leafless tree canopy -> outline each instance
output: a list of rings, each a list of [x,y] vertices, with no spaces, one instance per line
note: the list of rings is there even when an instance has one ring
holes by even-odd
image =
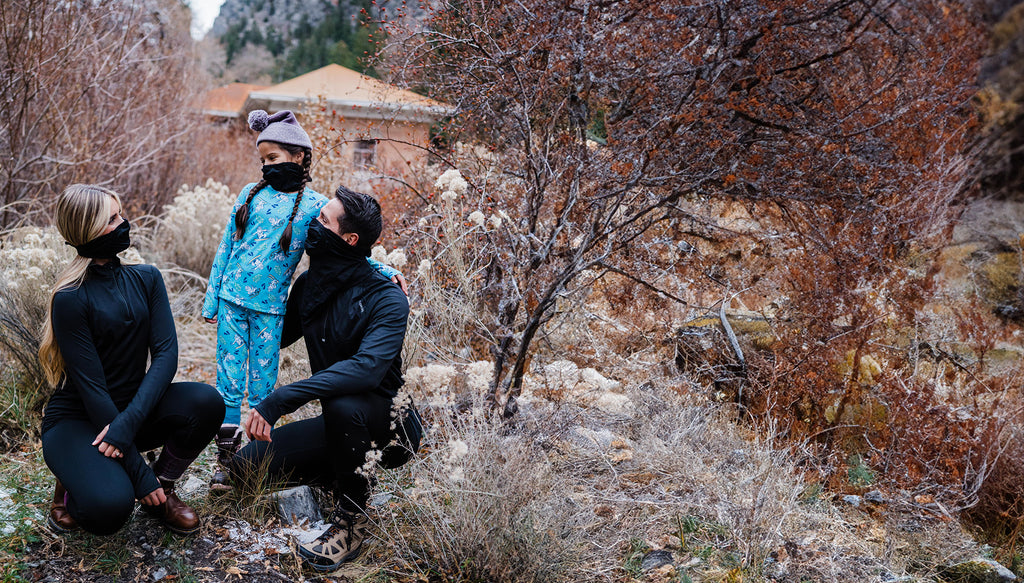
[[[21,213],[48,208],[48,202],[70,182],[90,182],[110,186],[124,193],[127,205],[148,213],[171,198],[177,185],[171,184],[176,158],[175,146],[192,123],[186,109],[191,103],[191,41],[188,37],[188,10],[182,3],[169,0],[118,0],[108,1],[13,0],[0,3],[0,101],[3,105],[0,120],[0,203],[5,212],[0,215],[0,227],[10,225]]]
[[[460,138],[493,144],[506,173],[500,192],[486,191],[519,222],[498,245],[486,282],[498,315],[493,336],[499,339],[495,384],[501,403],[516,395],[534,336],[551,314],[557,298],[578,285],[577,276],[590,268],[610,269],[642,283],[645,274],[629,265],[629,256],[655,225],[679,239],[705,236],[700,218],[680,209],[681,200],[735,200],[775,215],[805,256],[804,270],[827,259],[837,266],[835,284],[863,279],[883,269],[880,262],[908,240],[931,234],[946,221],[951,201],[964,189],[964,159],[973,120],[968,109],[980,46],[970,3],[947,3],[938,10],[932,2],[796,2],[788,0],[688,4],[533,0],[512,3],[476,0],[438,5],[426,29],[392,25],[389,59],[395,73],[432,89],[437,97],[458,106]],[[819,300],[836,291],[821,284]]]

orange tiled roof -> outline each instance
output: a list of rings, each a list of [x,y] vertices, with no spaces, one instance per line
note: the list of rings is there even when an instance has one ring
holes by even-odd
[[[236,82],[211,90],[205,95],[203,103],[203,111],[208,114],[226,117],[236,117],[240,115],[250,93],[265,89],[269,86],[241,83]]]
[[[354,105],[388,104],[418,108],[447,109],[448,105],[372,78],[336,64],[331,64],[270,87],[253,92],[252,98],[291,98],[297,100],[311,99],[323,96],[329,101],[342,102]]]

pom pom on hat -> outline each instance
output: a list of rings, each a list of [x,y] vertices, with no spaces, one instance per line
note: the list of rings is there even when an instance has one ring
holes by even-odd
[[[254,110],[248,114],[248,124],[251,129],[255,131],[262,132],[269,124],[269,118],[267,112],[263,110]]]
[[[253,110],[248,117],[249,125],[253,130],[261,132],[257,140],[257,145],[264,141],[270,141],[278,143],[312,149],[312,144],[308,135],[302,128],[293,114],[290,110],[283,110],[268,116],[267,112],[260,110]]]

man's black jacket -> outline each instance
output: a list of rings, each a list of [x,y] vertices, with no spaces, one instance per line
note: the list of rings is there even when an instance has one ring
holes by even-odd
[[[403,383],[401,372],[401,352],[406,330],[409,310],[407,298],[399,287],[371,268],[363,259],[343,269],[323,269],[315,261],[308,271],[299,276],[288,297],[281,347],[290,345],[301,337],[305,338],[312,374],[310,378],[278,388],[254,408],[271,426],[283,415],[290,413],[311,400],[375,391],[393,398]]]

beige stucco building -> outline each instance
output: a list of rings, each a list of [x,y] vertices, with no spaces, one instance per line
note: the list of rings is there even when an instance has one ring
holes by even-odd
[[[327,136],[333,150],[330,155],[357,169],[371,169],[386,172],[408,167],[408,163],[425,159],[432,125],[451,113],[451,108],[442,103],[369,77],[336,64],[332,64],[269,87],[236,83],[211,91],[206,97],[203,112],[212,118],[226,120],[237,119],[244,120],[249,111],[263,109],[271,113],[285,109],[291,109],[311,135]]]

